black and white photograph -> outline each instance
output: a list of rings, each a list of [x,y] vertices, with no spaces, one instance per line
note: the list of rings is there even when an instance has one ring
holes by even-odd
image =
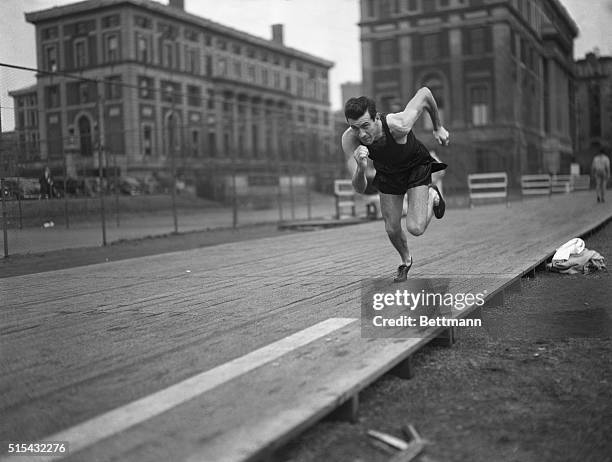
[[[612,147],[612,0],[3,0],[0,28],[0,462],[612,462],[612,195],[609,191]]]

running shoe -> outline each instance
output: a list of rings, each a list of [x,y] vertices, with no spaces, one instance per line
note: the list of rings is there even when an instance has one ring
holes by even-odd
[[[433,210],[434,214],[437,219],[441,219],[444,215],[445,211],[445,202],[440,192],[436,186],[432,184],[430,187],[435,190],[438,195],[439,199],[439,201],[438,205],[434,205]]]
[[[410,257],[410,261],[408,265],[403,264],[398,267],[396,277],[395,275],[394,282],[403,282],[407,280],[407,276],[410,269],[412,265],[412,257]]]

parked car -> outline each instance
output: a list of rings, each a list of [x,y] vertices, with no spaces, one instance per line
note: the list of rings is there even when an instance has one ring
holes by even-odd
[[[123,194],[135,196],[133,195],[139,195],[143,193],[143,187],[141,183],[138,179],[131,177],[119,177],[118,184],[119,192]]]
[[[13,177],[4,178],[5,199],[10,200],[15,200],[19,199],[23,200],[32,199],[39,199],[40,195],[40,184],[37,178]]]

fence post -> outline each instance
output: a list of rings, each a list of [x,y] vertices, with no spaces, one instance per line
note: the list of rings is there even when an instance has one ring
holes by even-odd
[[[64,207],[65,221],[65,225],[68,230],[69,226],[69,210],[68,203],[67,180],[67,166],[66,153],[64,150],[63,157],[63,177],[64,188],[63,186],[64,194]]]
[[[6,208],[5,201],[5,197],[4,178],[0,178],[0,190],[2,206],[2,223],[3,231],[4,253],[4,257],[7,258],[8,256],[8,244],[7,225]]]
[[[295,220],[295,200],[293,184],[293,179],[294,169],[293,162],[290,167],[289,174],[289,186],[290,196],[291,210],[291,214],[292,220]]]
[[[232,167],[232,226],[234,229],[237,228],[238,222],[238,213],[237,190],[236,179],[235,164]]]
[[[172,118],[170,122],[172,123],[170,130],[172,135],[169,141],[169,148],[171,175],[171,199],[174,230],[174,234],[178,234],[178,220],[176,204],[176,180],[175,157],[175,146],[180,139],[179,137],[180,129],[178,116],[175,107],[175,100],[177,96],[175,87],[169,85],[167,89],[169,90],[172,103],[171,107],[172,113]]]
[[[101,215],[102,237],[102,245],[107,246],[105,215],[104,198],[103,177],[103,154],[104,132],[104,109],[102,103],[102,92],[104,88],[101,80],[96,80],[97,96],[98,122],[98,168],[100,185],[99,183],[99,192]]]
[[[307,209],[307,217],[309,221],[312,218],[311,207],[311,202],[310,181],[310,173],[309,164],[306,164],[305,172],[306,176],[305,183],[306,187]]]
[[[115,204],[116,224],[117,227],[120,227],[120,213],[119,192],[119,188],[117,167],[116,156],[116,152],[113,152],[114,179]]]

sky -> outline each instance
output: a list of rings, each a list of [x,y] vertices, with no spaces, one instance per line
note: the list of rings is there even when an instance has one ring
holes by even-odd
[[[361,55],[358,26],[359,16],[359,0],[185,0],[186,11],[267,39],[271,38],[271,24],[283,23],[285,45],[335,62],[330,74],[330,96],[333,110],[341,108],[340,84],[349,81],[361,81]],[[70,3],[75,0],[2,0],[3,11],[0,17],[0,62],[30,67],[36,67],[34,26],[25,21],[24,12],[30,12]],[[579,27],[579,35],[575,42],[575,58],[584,57],[585,53],[598,47],[602,55],[612,55],[612,37],[609,26],[612,22],[612,0],[560,0]],[[8,97],[7,91],[34,83],[33,75],[0,67],[0,94],[2,130],[11,130],[13,126],[12,98]]]

